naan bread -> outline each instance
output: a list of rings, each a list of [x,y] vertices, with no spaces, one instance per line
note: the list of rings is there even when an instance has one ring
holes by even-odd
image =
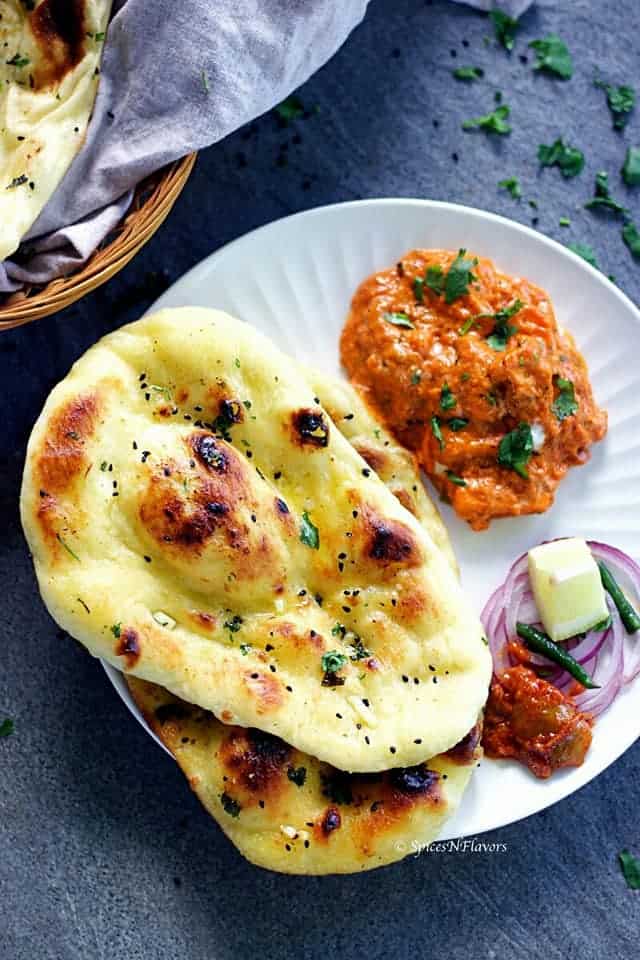
[[[347,774],[290,747],[285,742],[261,731],[222,724],[210,713],[176,698],[160,687],[128,676],[129,688],[147,723],[174,756],[200,801],[243,855],[255,865],[286,873],[305,874],[351,873],[371,869],[400,860],[408,854],[417,854],[438,836],[445,821],[455,812],[480,755],[480,723],[452,750],[411,768],[395,768],[379,774]]]
[[[100,59],[112,0],[34,0],[0,0],[0,200],[0,262],[14,252],[59,184],[83,142],[98,87]]]
[[[418,767],[396,769],[375,775],[347,774],[296,750],[279,739],[255,729],[223,725],[211,713],[180,700],[161,687],[130,676],[126,678],[132,696],[150,728],[174,756],[198,798],[243,855],[259,866],[288,873],[317,874],[358,872],[394,862],[417,852],[439,835],[444,822],[454,814],[481,753],[479,723],[455,749]],[[419,469],[414,458],[395,443],[386,430],[375,422],[352,387],[305,369],[305,376],[338,428],[367,459],[397,498],[439,539],[453,569],[457,569],[446,530],[420,482]]]
[[[349,383],[331,378],[312,368],[304,368],[304,375],[330,417],[343,435],[383,481],[404,507],[412,513],[427,530],[434,542],[446,556],[453,570],[457,573],[457,564],[448,533],[437,509],[427,494],[420,476],[420,470],[416,457],[398,443],[390,432],[374,417],[359,394]]]
[[[50,396],[30,438],[21,501],[23,524],[32,550],[42,595],[53,617],[95,655],[212,712],[224,722],[260,728],[343,770],[368,771],[417,764],[454,746],[473,725],[485,701],[492,665],[480,623],[467,603],[443,553],[334,426],[296,366],[255,329],[219,312],[187,308],[163,311],[113,333],[91,348]]]

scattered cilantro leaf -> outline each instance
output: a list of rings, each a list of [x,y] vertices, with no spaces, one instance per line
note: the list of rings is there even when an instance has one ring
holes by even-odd
[[[526,467],[530,460],[533,453],[533,440],[531,428],[528,423],[522,422],[514,430],[506,434],[500,441],[497,460],[500,465],[512,469],[522,477],[528,479]]]
[[[14,721],[9,718],[5,718],[0,724],[0,738],[7,737],[14,733],[15,727]]]
[[[321,660],[322,671],[326,674],[330,674],[337,673],[347,662],[347,657],[343,654],[337,651],[328,651],[322,655]]]
[[[623,228],[622,233],[623,239],[625,243],[634,257],[635,258],[640,259],[640,233],[633,222],[628,222]]]
[[[461,477],[457,475],[451,470],[447,470],[446,475],[450,482],[457,486],[461,487],[465,487],[467,484],[465,480]]]
[[[438,295],[442,294],[444,290],[445,280],[445,276],[441,266],[439,265],[432,265],[427,268],[424,281],[429,288]]]
[[[498,8],[495,8],[489,12],[490,18],[493,24],[496,38],[501,45],[508,51],[513,50],[515,35],[519,27],[519,21]]]
[[[74,559],[80,563],[80,558],[59,534],[60,533],[56,533],[56,538],[69,555]]]
[[[559,391],[555,400],[552,405],[552,410],[558,421],[561,422],[569,416],[575,415],[579,407],[578,403],[575,397],[575,391],[573,382],[558,375],[554,377],[554,382]]]
[[[302,519],[300,531],[300,541],[304,544],[312,549],[319,549],[320,542],[319,531],[310,518],[306,510],[302,515]]]
[[[559,226],[564,227],[568,227],[572,224],[571,223],[570,219],[566,217],[561,217],[558,222],[559,222]]]
[[[231,634],[238,632],[240,630],[243,623],[243,620],[241,616],[236,614],[231,619],[227,620],[223,623],[223,628],[230,631]]]
[[[447,384],[446,382],[441,389],[440,398],[440,408],[445,411],[453,409],[457,403],[456,398]]]
[[[583,205],[588,209],[605,208],[617,213],[625,215],[627,210],[618,202],[612,198],[609,190],[608,175],[606,171],[601,171],[596,174],[595,185],[595,196]]]
[[[112,625],[110,629],[113,636],[117,639],[119,639],[121,635],[121,621]]]
[[[473,66],[464,66],[458,68],[453,71],[453,75],[456,79],[467,82],[471,82],[480,79],[484,76],[484,70],[481,68]]]
[[[298,768],[292,767],[288,767],[287,772],[287,777],[289,781],[293,782],[296,786],[301,787],[303,786],[306,780],[307,770],[303,765]]]
[[[500,188],[506,189],[510,194],[513,199],[517,199],[521,198],[522,194],[521,186],[518,177],[510,177],[499,181],[498,186]]]
[[[30,59],[26,56],[22,55],[17,51],[16,54],[10,59],[6,61],[6,65],[13,66],[20,69],[26,66],[30,63]]]
[[[624,164],[621,171],[622,177],[625,183],[629,186],[635,186],[640,185],[640,147],[628,147]]]
[[[562,40],[555,34],[551,34],[546,37],[530,42],[528,46],[535,51],[537,59],[534,69],[556,75],[563,79],[570,79],[573,73],[573,64],[570,52]]]
[[[618,857],[621,869],[625,880],[629,889],[636,890],[640,890],[640,860],[632,855],[627,849],[621,851]]]
[[[442,435],[440,423],[440,419],[436,415],[432,416],[430,421],[431,429],[433,435],[439,444],[440,450],[444,449],[445,443],[444,439]]]
[[[576,148],[564,143],[563,138],[559,138],[551,145],[540,144],[538,148],[538,161],[542,167],[556,166],[561,170],[563,177],[568,178],[576,176],[583,170],[585,161],[583,153]]]
[[[220,801],[225,812],[229,815],[235,818],[238,818],[242,808],[239,802],[234,799],[224,791],[220,796]]]
[[[476,317],[469,317],[464,323],[458,330],[458,336],[465,336],[472,328],[476,323]]]
[[[595,79],[595,86],[605,91],[607,98],[607,103],[613,119],[613,128],[621,131],[627,124],[636,101],[636,96],[635,89],[628,85],[624,85],[616,86],[607,84],[599,79]]]
[[[520,311],[524,305],[518,298],[511,305],[500,310],[492,314],[479,314],[473,320],[486,319],[494,319],[494,327],[491,333],[487,338],[487,342],[492,349],[500,352],[505,350],[508,341],[513,334],[517,332],[518,328],[507,322]]]
[[[447,274],[444,287],[445,302],[449,305],[462,296],[468,294],[470,284],[476,281],[476,278],[472,271],[474,267],[478,264],[477,258],[470,259],[466,259],[466,249],[461,248],[452,264]]]
[[[569,249],[595,268],[599,268],[595,252],[589,245],[580,243],[572,243],[567,245]]]
[[[500,135],[506,135],[510,133],[512,129],[507,120],[510,114],[510,109],[508,105],[502,104],[493,111],[487,114],[467,120],[462,123],[462,129],[466,131],[478,128],[484,130],[489,133],[494,133]]]
[[[411,385],[415,386],[421,383],[422,376],[420,370],[414,370],[411,375],[410,381]]]
[[[468,425],[469,421],[467,418],[457,417],[453,417],[446,422],[446,426],[454,432],[458,432],[463,429]]]
[[[478,262],[477,258],[466,259],[466,250],[461,248],[446,274],[440,265],[432,265],[426,269],[424,278],[415,278],[414,283],[414,289],[417,299],[423,302],[425,285],[434,293],[439,296],[444,294],[446,304],[450,304],[460,297],[468,293],[469,285],[477,280],[472,271]]]
[[[275,107],[275,111],[279,118],[287,124],[292,121],[298,119],[304,115],[305,110],[304,105],[300,98],[295,95],[291,95]]]
[[[403,312],[385,312],[383,315],[383,320],[395,326],[410,329],[414,329],[414,325],[410,320],[408,315]]]
[[[346,635],[347,629],[344,625],[337,621],[331,631],[332,636],[339,636],[343,639]]]
[[[363,645],[362,639],[358,636],[355,636],[351,646],[352,651],[349,655],[349,659],[354,662],[365,659],[371,656],[371,652]]]
[[[250,644],[246,643],[242,643],[239,648],[241,653],[243,656],[247,656],[251,650],[252,648]]]

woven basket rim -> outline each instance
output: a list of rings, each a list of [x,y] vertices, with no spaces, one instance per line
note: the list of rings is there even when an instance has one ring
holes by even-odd
[[[170,164],[146,178],[136,188],[131,205],[122,220],[101,245],[79,269],[65,277],[57,278],[45,285],[27,288],[8,295],[0,295],[0,331],[11,329],[55,313],[69,306],[106,282],[117,273],[140,251],[166,219],[188,180],[198,155],[193,153]]]

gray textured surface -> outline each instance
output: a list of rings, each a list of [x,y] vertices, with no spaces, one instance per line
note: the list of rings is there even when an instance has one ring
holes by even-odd
[[[107,287],[60,316],[0,337],[0,366],[4,396],[0,475],[0,580],[4,633],[0,651],[0,714],[16,718],[16,734],[0,743],[0,960],[174,959],[205,960],[248,957],[449,958],[630,958],[637,955],[640,895],[626,890],[615,857],[624,845],[640,853],[638,800],[640,749],[637,745],[591,785],[553,809],[492,835],[508,845],[507,853],[426,855],[367,876],[321,880],[278,877],[252,868],[238,856],[206,817],[172,764],[125,713],[97,664],[57,631],[39,603],[17,518],[19,476],[25,439],[51,385],[98,335],[137,315],[149,303],[150,273],[164,271],[171,280],[217,246],[272,218],[321,203],[377,195],[429,196],[486,207],[528,222],[531,210],[497,191],[496,181],[514,172],[540,204],[540,229],[558,238],[590,242],[604,267],[636,301],[640,298],[640,271],[619,239],[619,224],[578,210],[598,168],[609,169],[617,194],[623,194],[617,174],[626,141],[640,142],[640,110],[622,137],[612,131],[603,96],[590,85],[594,65],[618,83],[637,76],[640,16],[636,0],[621,0],[615,5],[586,0],[541,4],[527,18],[514,56],[484,45],[486,18],[462,8],[407,0],[374,0],[369,16],[344,49],[301,93],[306,103],[321,112],[285,130],[268,116],[204,155],[171,220],[137,260]],[[535,75],[518,58],[528,40],[552,29],[566,38],[575,54],[577,74],[568,85]],[[534,149],[561,133],[585,149],[589,166],[580,178],[565,183],[554,170],[537,173]],[[514,134],[498,143],[459,131],[460,120],[490,108],[496,88],[513,107]],[[452,80],[450,70],[463,62],[485,66],[486,81],[469,88]],[[556,223],[566,214],[574,225],[564,232]],[[288,165],[277,164],[285,141]]]

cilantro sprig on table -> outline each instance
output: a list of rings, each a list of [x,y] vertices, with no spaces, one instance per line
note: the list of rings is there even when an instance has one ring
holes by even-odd
[[[473,66],[463,66],[453,70],[453,77],[461,81],[473,82],[484,77],[484,71],[482,68]]]
[[[637,858],[627,850],[623,849],[618,856],[619,862],[623,876],[630,890],[640,890],[640,859]]]
[[[634,87],[624,84],[617,86],[605,83],[601,79],[597,78],[594,82],[595,86],[601,89],[606,93],[607,103],[612,116],[614,129],[619,130],[623,130],[629,121],[631,113],[636,103],[636,95]]]
[[[490,11],[490,18],[493,24],[496,38],[501,45],[508,51],[511,52],[514,46],[515,37],[520,25],[518,19],[512,17],[497,7]]]
[[[608,175],[606,171],[601,171],[596,174],[595,185],[595,196],[584,204],[585,208],[592,209],[604,208],[617,214],[626,215],[626,208],[611,196],[608,181]]]
[[[623,167],[621,171],[622,177],[627,186],[635,186],[640,185],[640,147],[629,146],[627,150]]]
[[[577,148],[565,143],[563,138],[559,138],[551,145],[540,144],[538,150],[538,160],[541,167],[557,166],[565,178],[575,177],[583,170],[585,162],[584,154]]]
[[[522,191],[519,179],[516,177],[509,177],[498,182],[498,187],[508,191],[513,199],[520,199],[522,196]]]
[[[14,733],[15,728],[14,721],[10,718],[4,718],[0,723],[0,738],[4,738],[9,736]]]
[[[529,47],[535,51],[537,59],[533,70],[542,71],[554,75],[566,80],[570,79],[573,74],[573,63],[571,55],[567,47],[560,37],[555,34],[551,34],[547,37],[529,42]]]
[[[506,119],[510,116],[510,108],[507,104],[502,104],[489,113],[463,121],[462,125],[462,129],[466,131],[476,129],[480,129],[490,133],[501,135],[506,135],[510,133],[512,128]]]

